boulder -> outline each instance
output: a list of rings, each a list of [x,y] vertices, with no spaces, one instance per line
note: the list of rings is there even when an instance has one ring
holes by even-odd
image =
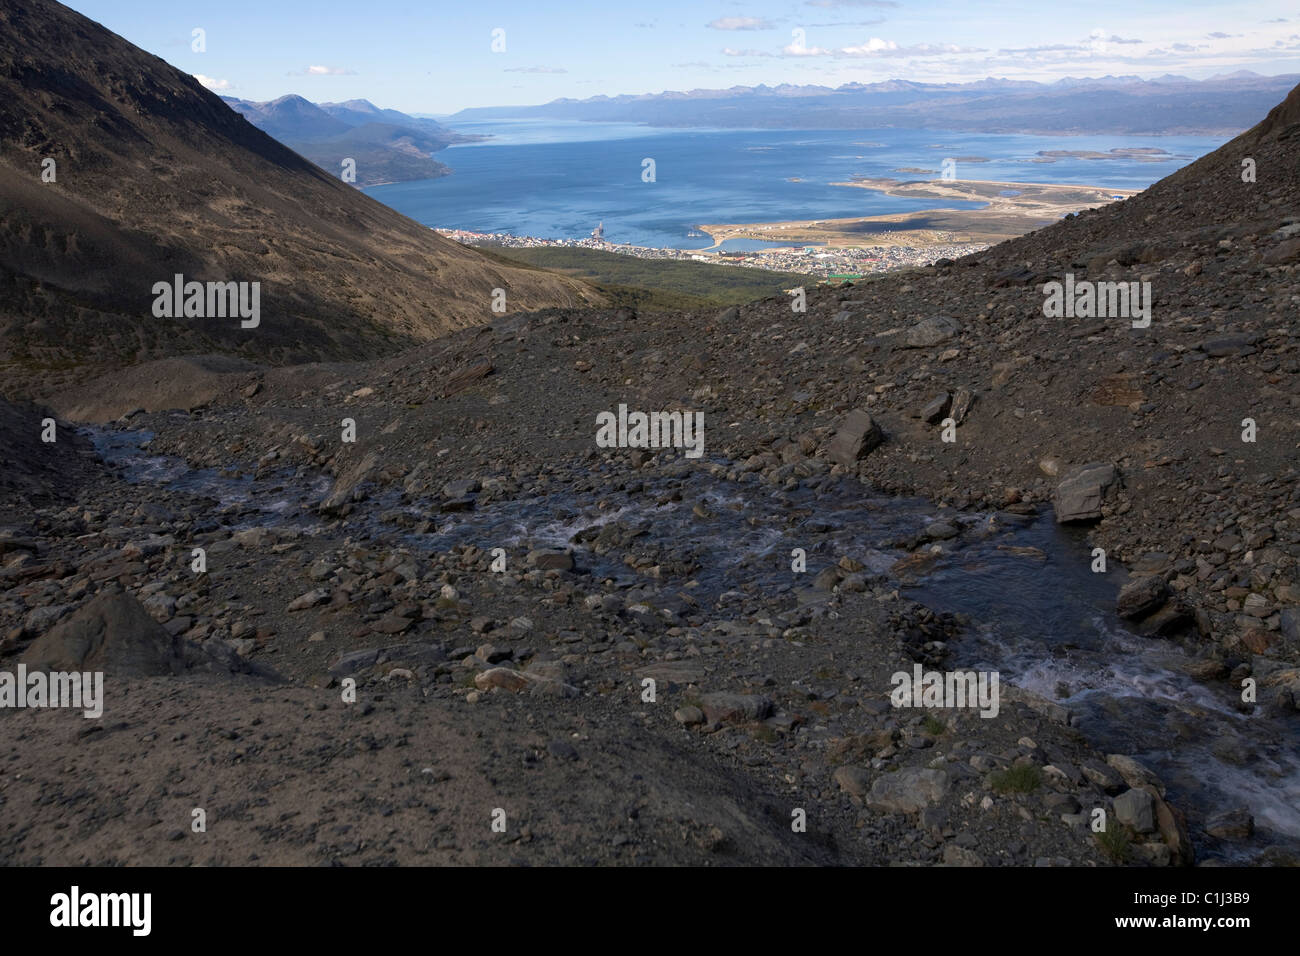
[[[958,426],[963,423],[974,404],[976,399],[976,393],[966,388],[959,388],[954,394],[950,416]]]
[[[1094,462],[1072,469],[1058,484],[1053,501],[1057,523],[1092,521],[1100,519],[1102,504],[1113,496],[1118,480],[1118,472],[1113,464]]]
[[[1300,258],[1300,239],[1293,238],[1282,242],[1265,253],[1262,258],[1266,264],[1279,264]]]
[[[1139,789],[1129,789],[1115,798],[1114,807],[1116,818],[1139,833],[1150,833],[1156,830],[1155,802],[1152,795],[1145,790]]]
[[[331,592],[324,588],[316,588],[301,595],[289,603],[286,608],[286,612],[294,612],[308,609],[322,605],[330,600]]]
[[[528,566],[541,570],[556,570],[569,571],[574,568],[574,560],[571,552],[555,549],[540,549],[529,552],[526,559]]]
[[[1222,357],[1243,356],[1252,354],[1256,351],[1254,347],[1259,337],[1253,333],[1240,333],[1226,335],[1205,341],[1199,346],[1208,356],[1217,358]]]
[[[838,768],[834,771],[833,778],[842,790],[852,795],[863,796],[867,794],[870,784],[871,773],[862,767],[846,765]]]
[[[920,417],[928,424],[934,425],[939,423],[947,414],[952,404],[952,397],[950,393],[945,391],[933,399],[921,410]]]
[[[1191,608],[1178,598],[1164,603],[1160,608],[1141,619],[1137,626],[1138,633],[1147,637],[1169,637],[1187,629],[1195,623],[1195,615]]]
[[[481,488],[481,483],[476,477],[451,481],[444,484],[442,490],[443,497],[451,499],[463,498],[478,492]]]
[[[699,704],[707,721],[711,724],[752,722],[767,718],[774,711],[771,700],[763,696],[718,692],[702,695]]]
[[[952,338],[961,331],[961,323],[951,316],[934,316],[920,321],[905,333],[903,347],[910,348],[928,348],[942,343]]]
[[[828,455],[833,462],[850,467],[882,442],[884,437],[882,430],[869,413],[862,409],[853,409],[843,420],[829,446]]]
[[[1170,852],[1172,864],[1178,866],[1191,866],[1195,856],[1184,814],[1176,808],[1165,802],[1151,785],[1146,785],[1144,789],[1151,795],[1155,810],[1156,820],[1156,828]]]
[[[879,776],[866,799],[870,807],[888,812],[912,813],[940,802],[947,793],[950,785],[950,777],[944,770],[908,768]]]
[[[522,674],[512,669],[503,667],[495,667],[474,676],[474,685],[481,690],[486,690],[492,687],[499,687],[509,691],[516,692],[524,690],[529,684],[529,680]]]
[[[1169,594],[1169,589],[1163,577],[1159,575],[1147,575],[1132,580],[1122,588],[1117,600],[1117,611],[1120,617],[1131,620],[1143,618],[1163,606]]]
[[[123,593],[98,595],[38,639],[26,650],[21,659],[29,668],[47,671],[97,671],[114,676],[154,676],[179,674],[184,668],[183,648],[180,639],[168,633],[133,596]]]
[[[1300,608],[1290,607],[1282,610],[1279,618],[1280,632],[1284,645],[1292,652],[1300,651]]]
[[[1120,754],[1107,754],[1106,759],[1107,764],[1121,775],[1126,784],[1132,788],[1152,789],[1157,795],[1163,795],[1164,788],[1157,775],[1143,764],[1131,757]]]
[[[1205,827],[1206,831],[1209,835],[1218,839],[1231,840],[1245,840],[1254,834],[1254,819],[1247,807],[1240,807],[1221,812],[1207,820]]]
[[[336,479],[329,492],[319,505],[320,512],[329,515],[338,514],[350,502],[360,499],[359,486],[368,479],[378,464],[377,454],[369,451],[362,459]]]

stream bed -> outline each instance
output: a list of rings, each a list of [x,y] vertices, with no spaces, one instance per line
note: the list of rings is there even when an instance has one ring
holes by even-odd
[[[909,598],[972,621],[967,634],[951,645],[947,667],[999,672],[1001,680],[1034,692],[1071,710],[1077,728],[1102,752],[1129,754],[1150,766],[1165,781],[1170,801],[1188,811],[1199,855],[1208,847],[1224,862],[1245,862],[1270,844],[1300,849],[1300,717],[1277,718],[1238,711],[1230,684],[1198,682],[1186,674],[1189,657],[1176,643],[1131,634],[1114,612],[1116,595],[1128,576],[1113,561],[1108,574],[1092,573],[1091,549],[1082,532],[1057,525],[1049,508],[1034,514],[941,512],[922,499],[875,496],[856,482],[819,476],[793,491],[717,476],[704,464],[617,488],[577,491],[562,485],[549,493],[496,500],[468,510],[444,513],[436,500],[416,500],[396,489],[378,490],[348,516],[346,533],[354,538],[392,538],[417,553],[447,550],[457,544],[518,548],[571,548],[580,569],[629,589],[645,580],[622,562],[623,548],[596,548],[602,528],[616,522],[644,544],[689,567],[694,597],[702,606],[726,608],[732,596],[810,592],[816,573],[847,554],[862,564],[864,575],[889,578]],[[193,469],[180,460],[149,454],[149,432],[86,429],[102,457],[129,481],[216,500],[218,522],[233,527],[295,523],[308,534],[330,533],[314,507],[330,489],[330,476],[298,467],[252,476],[234,464],[228,469]],[[1250,842],[1218,846],[1198,825],[1217,813],[1244,806],[1255,816],[1256,835]],[[891,571],[936,521],[947,526],[920,549],[922,559],[906,574]],[[798,547],[807,552],[807,573],[791,574],[791,552]]]

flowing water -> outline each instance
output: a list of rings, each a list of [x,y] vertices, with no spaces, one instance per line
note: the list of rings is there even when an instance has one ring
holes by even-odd
[[[893,581],[911,597],[936,610],[966,615],[972,622],[969,635],[955,642],[949,666],[1000,672],[1001,679],[1060,703],[1075,714],[1076,725],[1100,751],[1133,755],[1161,775],[1173,803],[1188,810],[1194,824],[1218,812],[1245,805],[1255,816],[1257,836],[1246,844],[1219,846],[1193,826],[1199,852],[1243,861],[1272,843],[1300,850],[1300,718],[1274,718],[1240,713],[1227,683],[1205,684],[1186,676],[1190,659],[1175,643],[1130,634],[1114,613],[1115,598],[1127,575],[1113,564],[1106,575],[1091,572],[1092,554],[1081,532],[1059,527],[1047,510],[1028,517],[1004,513],[943,515],[963,528],[959,537],[925,546],[935,553],[922,573]],[[414,500],[393,489],[377,492],[347,519],[346,534],[396,542],[420,554],[464,544],[505,548],[572,547],[579,569],[628,589],[646,582],[622,563],[624,550],[644,546],[688,566],[692,598],[704,607],[727,605],[745,596],[810,595],[814,573],[848,554],[863,564],[867,574],[885,575],[905,553],[904,544],[941,516],[924,500],[874,496],[856,482],[816,477],[790,493],[753,480],[727,481],[700,467],[683,467],[678,476],[585,492],[564,489],[492,502],[470,511],[442,514],[438,502]],[[121,468],[125,479],[216,500],[221,523],[233,527],[293,523],[312,535],[328,531],[312,507],[329,490],[329,477],[306,469],[287,469],[253,478],[238,470],[190,469],[184,462],[148,454],[149,432],[87,431],[105,460]],[[613,523],[634,536],[629,546],[593,548],[602,528]],[[789,570],[792,548],[805,548],[809,573],[798,577]],[[649,603],[674,592],[665,586]]]

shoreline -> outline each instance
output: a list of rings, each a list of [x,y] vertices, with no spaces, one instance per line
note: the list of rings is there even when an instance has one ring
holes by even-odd
[[[694,261],[708,265],[727,266],[804,274],[826,281],[847,276],[857,277],[904,268],[928,265],[940,258],[958,258],[986,248],[986,243],[961,242],[946,234],[905,234],[912,242],[883,242],[850,247],[827,246],[814,250],[801,242],[758,250],[729,252],[720,250],[717,245],[698,249],[681,249],[670,247],[650,247],[611,243],[603,239],[545,239],[501,233],[477,233],[465,230],[434,228],[443,237],[474,247],[575,249],[647,259]]]
[[[974,209],[938,205],[915,211],[858,217],[719,224],[700,224],[695,227],[715,240],[711,251],[730,239],[772,240],[776,231],[793,246],[816,245],[826,248],[864,248],[906,245],[923,247],[949,243],[992,244],[1022,235],[1084,209],[1095,208],[1138,195],[1140,190],[1085,185],[975,180],[902,180],[890,178],[865,178],[829,185],[872,190],[893,197],[984,203]],[[1005,189],[1018,191],[1016,196],[1000,195]]]
[[[938,204],[920,210],[856,217],[720,224],[695,224],[691,228],[707,235],[713,244],[697,248],[639,246],[588,237],[577,239],[548,239],[432,226],[440,235],[470,245],[579,248],[643,258],[671,258],[799,272],[820,276],[859,275],[888,270],[881,261],[891,257],[893,267],[926,264],[938,258],[955,258],[1034,231],[1072,214],[1136,196],[1142,191],[1089,185],[960,179],[904,180],[889,178],[863,178],[829,185],[870,190],[894,197],[982,204],[973,209]],[[723,244],[736,239],[773,243],[765,249],[725,250]]]

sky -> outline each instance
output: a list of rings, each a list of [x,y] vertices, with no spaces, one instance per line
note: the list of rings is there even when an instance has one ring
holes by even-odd
[[[260,101],[295,92],[317,103],[360,98],[407,112],[447,114],[466,107],[539,104],[556,99],[782,83],[835,85],[900,78],[928,82],[967,82],[991,76],[1046,81],[1072,76],[1181,74],[1196,79],[1244,69],[1270,75],[1300,72],[1300,6],[1293,0],[1067,0],[1043,2],[970,0],[479,0],[74,0],[68,5],[224,94]]]

